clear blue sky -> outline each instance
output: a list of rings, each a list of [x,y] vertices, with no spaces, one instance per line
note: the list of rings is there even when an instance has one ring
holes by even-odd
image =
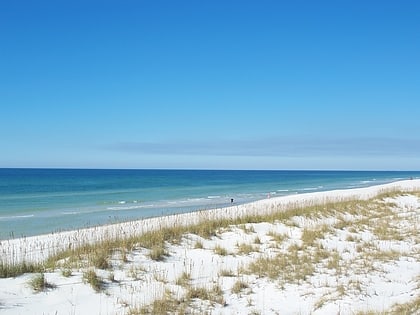
[[[420,1],[414,1],[174,1],[63,1],[16,1],[0,1],[0,167],[179,168],[242,169],[351,169],[420,170]]]

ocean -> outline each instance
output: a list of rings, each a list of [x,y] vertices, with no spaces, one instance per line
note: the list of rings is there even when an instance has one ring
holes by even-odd
[[[233,200],[233,204],[241,204],[266,198],[310,192],[371,186],[403,179],[420,178],[420,172],[416,171],[275,171],[192,170],[121,170],[87,169],[0,169],[0,239],[9,239],[120,222],[143,218],[229,206]]]

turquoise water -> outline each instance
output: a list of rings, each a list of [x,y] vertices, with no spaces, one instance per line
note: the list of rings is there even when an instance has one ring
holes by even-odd
[[[124,221],[141,218],[213,208],[229,205],[233,197],[235,205],[266,198],[270,196],[278,196],[317,191],[363,187],[409,178],[420,178],[420,172],[392,172],[374,171],[370,172],[348,171],[223,171],[201,170],[102,170],[50,169],[0,169],[0,239],[28,236]]]

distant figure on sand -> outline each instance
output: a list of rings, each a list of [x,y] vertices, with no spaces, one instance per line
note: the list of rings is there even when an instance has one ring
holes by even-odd
[[[231,203],[232,204],[233,204],[234,200],[233,198],[230,199]]]

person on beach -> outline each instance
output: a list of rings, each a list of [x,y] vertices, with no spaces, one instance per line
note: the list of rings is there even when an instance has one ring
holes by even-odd
[[[229,199],[231,200],[231,204],[233,204],[234,200],[233,198]]]

